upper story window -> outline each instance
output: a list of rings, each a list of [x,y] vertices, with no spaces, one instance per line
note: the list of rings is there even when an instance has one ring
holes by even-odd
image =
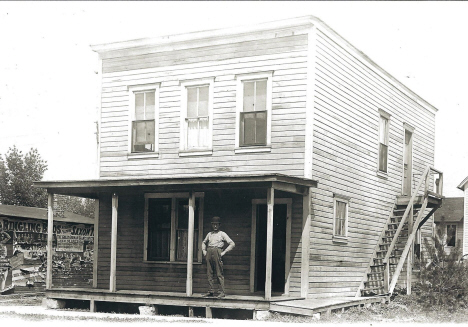
[[[379,144],[378,167],[379,172],[387,173],[388,169],[388,158],[389,136],[389,127],[390,115],[382,110],[379,110],[380,114],[379,123]]]
[[[209,79],[197,80],[181,82],[182,90],[181,120],[180,143],[180,150],[192,152],[208,150],[212,150],[212,128],[213,124],[212,111],[212,103],[214,78]]]
[[[158,110],[159,84],[153,84],[149,85],[129,86],[130,94],[130,146],[129,152],[133,153],[156,152],[157,148],[158,120]]]
[[[271,142],[271,114],[272,92],[272,72],[265,73],[245,74],[237,75],[237,118],[236,147],[247,147],[270,146]]]

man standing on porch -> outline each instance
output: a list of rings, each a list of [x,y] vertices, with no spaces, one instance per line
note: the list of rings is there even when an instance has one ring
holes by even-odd
[[[225,297],[223,266],[222,257],[234,248],[235,244],[226,233],[220,230],[220,217],[214,216],[211,221],[212,231],[208,233],[202,244],[202,248],[203,254],[206,258],[207,268],[207,274],[209,286],[209,291],[204,295],[205,297],[214,296],[214,278],[213,274],[215,273],[219,283],[220,287],[218,298],[222,298]],[[224,243],[228,244],[227,248],[223,251]]]

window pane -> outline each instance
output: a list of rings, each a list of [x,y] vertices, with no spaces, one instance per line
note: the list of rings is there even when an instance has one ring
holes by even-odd
[[[387,172],[387,165],[388,151],[388,147],[385,145],[381,143],[380,142],[379,149],[379,170],[385,172]]]
[[[265,112],[258,112],[256,115],[256,144],[261,144],[266,145],[267,124],[267,113]]]
[[[135,119],[138,120],[143,120],[145,119],[144,114],[144,93],[136,93],[135,96]]]
[[[256,81],[256,92],[255,107],[255,111],[261,111],[266,110],[266,98],[267,84],[267,80],[263,80],[259,81]]]
[[[172,199],[148,199],[148,260],[170,260],[170,240],[171,218]]]
[[[177,211],[178,209],[177,216],[178,220],[177,225],[177,229],[188,229],[188,218],[189,212],[188,199],[178,199],[178,205]],[[198,230],[198,211],[199,201],[200,200],[196,199],[195,206],[194,228]]]
[[[192,88],[187,88],[187,117],[190,118],[197,117],[198,115],[198,111],[197,107],[198,103],[198,99],[197,88],[195,87],[190,87]]]
[[[346,208],[347,204],[345,202],[337,201],[336,200],[335,209],[335,235],[342,236],[346,236]]]
[[[384,117],[381,116],[380,119],[380,126],[379,131],[380,129],[379,142],[382,143],[388,146],[388,120]]]
[[[188,218],[189,212],[188,199],[178,199],[177,202],[177,249],[176,256],[177,260],[181,261],[185,261],[187,259],[188,245]],[[194,238],[193,257],[196,258],[198,254],[198,229],[199,201],[197,198],[195,202],[194,219]]]
[[[255,128],[256,124],[255,113],[246,113],[243,115],[244,119],[243,118],[244,125],[244,135],[243,144],[248,145],[255,144]]]
[[[198,112],[198,116],[208,116],[208,107],[209,91],[209,87],[207,86],[202,86],[204,87],[199,87],[199,97]]]
[[[209,145],[209,118],[200,118],[199,121],[199,147],[208,147]]]
[[[243,85],[243,111],[245,112],[254,111],[254,92],[255,82],[244,82]]]
[[[143,121],[139,122],[135,122],[136,128],[136,143],[139,144],[145,143],[146,139],[146,123]]]
[[[133,144],[132,151],[135,152],[145,152],[154,151],[155,137],[155,123],[153,119],[149,121],[134,121],[132,125],[133,125],[132,138],[132,146]]]
[[[152,92],[146,92],[146,100],[145,117],[144,119],[148,120],[156,118],[155,117],[155,93],[154,91]]]
[[[187,146],[189,149],[192,148],[197,148],[198,146],[199,131],[198,124],[198,119],[196,118],[191,118],[187,120]]]

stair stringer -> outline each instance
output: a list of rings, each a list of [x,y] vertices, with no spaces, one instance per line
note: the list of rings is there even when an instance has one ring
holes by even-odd
[[[377,252],[380,248],[381,241],[385,235],[385,233],[392,218],[395,210],[397,207],[397,200],[396,198],[389,212],[389,214],[381,232],[379,236],[373,252],[371,256],[366,270],[359,286],[356,292],[355,297],[362,297],[361,292],[364,288],[365,284],[367,281],[367,277],[368,275],[371,271],[371,267],[374,261],[374,260],[377,256]]]

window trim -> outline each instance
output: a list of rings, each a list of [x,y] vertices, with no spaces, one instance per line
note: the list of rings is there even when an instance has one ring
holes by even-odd
[[[377,175],[384,178],[388,178],[389,166],[389,152],[390,146],[389,148],[390,138],[390,131],[391,115],[385,111],[381,109],[378,110],[379,114],[378,126],[377,145],[377,165],[376,169]],[[380,170],[380,137],[381,131],[380,122],[382,118],[386,119],[387,121],[387,128],[386,133],[387,143],[387,164],[386,171],[384,171]]]
[[[180,81],[181,93],[180,118],[180,123],[179,156],[202,155],[209,155],[212,150],[213,132],[213,108],[214,86],[215,77],[207,78]],[[200,87],[203,86],[209,86],[208,98],[209,134],[208,147],[203,147],[191,149],[187,149],[187,129],[185,121],[187,117],[187,87]]]
[[[136,159],[148,157],[154,157],[158,155],[159,149],[159,96],[160,84],[159,82],[153,83],[134,85],[128,85],[127,87],[129,94],[129,103],[128,140],[127,157],[129,160],[130,157]],[[135,120],[135,92],[147,92],[149,91],[155,91],[155,109],[154,116],[155,130],[154,151],[148,152],[132,152],[132,125]]]
[[[333,241],[336,242],[347,243],[348,239],[348,234],[349,212],[349,207],[350,197],[338,194],[334,194],[333,199],[333,232],[332,237],[333,235]],[[344,235],[337,235],[336,232],[336,216],[337,202],[341,202],[346,204],[345,217],[345,222]]]
[[[236,117],[235,140],[235,153],[244,153],[244,151],[237,151],[240,149],[247,148],[252,149],[247,152],[255,152],[256,148],[264,150],[260,152],[265,152],[265,148],[271,147],[271,138],[272,104],[272,83],[273,71],[269,71],[265,72],[260,72],[241,74],[235,75],[236,81]],[[266,101],[267,121],[266,141],[266,145],[252,145],[240,147],[240,113],[243,112],[243,82],[248,81],[260,80],[261,79],[267,79]]]
[[[177,230],[176,212],[177,208],[176,203],[176,199],[189,199],[189,192],[180,192],[178,193],[145,193],[144,198],[145,198],[144,217],[144,235],[143,258],[143,263],[157,263],[186,264],[186,261],[176,261],[176,255],[177,250],[176,247],[177,242],[176,238]],[[164,261],[148,260],[148,205],[149,199],[172,199],[171,212],[171,226],[170,261]],[[200,200],[199,201],[198,232],[198,247],[197,260],[193,264],[202,263],[202,252],[203,230],[204,202],[204,192],[195,192],[195,198]]]

